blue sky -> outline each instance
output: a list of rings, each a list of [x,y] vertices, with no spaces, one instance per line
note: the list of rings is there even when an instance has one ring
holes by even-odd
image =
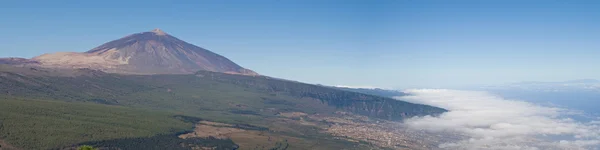
[[[437,87],[449,87],[476,84],[493,84],[524,81],[556,81],[589,78],[600,79],[600,70],[597,66],[600,62],[600,2],[592,1],[444,1],[389,0],[373,1],[333,0],[322,1],[318,0],[226,1],[179,1],[175,3],[168,1],[67,1],[27,1],[7,0],[0,3],[0,57],[32,57],[45,53],[64,51],[86,51],[101,44],[130,34],[159,28],[181,39],[223,55],[237,63],[265,75],[307,82],[334,85],[373,86],[392,88]]]

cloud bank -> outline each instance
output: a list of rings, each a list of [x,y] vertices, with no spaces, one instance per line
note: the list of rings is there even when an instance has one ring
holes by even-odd
[[[437,89],[416,89],[403,91],[411,95],[396,98],[406,101],[440,107],[451,110],[437,117],[417,117],[406,120],[405,124],[411,128],[436,132],[454,133],[466,137],[458,141],[448,142],[438,146],[443,149],[539,149],[598,149],[600,144],[600,121],[582,123],[564,116],[573,115],[573,111],[557,108],[540,106],[521,101],[506,99],[486,92]]]

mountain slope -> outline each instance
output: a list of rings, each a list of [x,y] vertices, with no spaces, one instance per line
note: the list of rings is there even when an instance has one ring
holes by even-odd
[[[193,73],[200,70],[235,74],[252,75],[258,74],[242,67],[222,56],[202,48],[181,40],[166,33],[159,29],[156,29],[150,32],[144,32],[131,35],[106,43],[84,53],[70,52],[63,52],[41,55],[32,59],[33,61],[40,62],[40,66],[54,68],[89,68],[114,73],[137,74],[182,74]]]
[[[0,93],[6,93],[13,96],[26,97],[41,97],[67,101],[86,101],[110,104],[150,107],[158,109],[170,109],[184,111],[189,108],[191,112],[198,112],[203,108],[212,110],[229,104],[225,102],[240,103],[246,103],[245,110],[258,111],[271,103],[297,111],[307,111],[317,108],[312,106],[303,108],[295,105],[310,101],[320,103],[325,110],[344,110],[371,117],[392,120],[402,120],[408,117],[438,114],[446,110],[430,106],[410,103],[389,98],[341,90],[314,85],[275,79],[262,76],[257,77],[202,71],[189,75],[127,75],[109,74],[87,69],[77,69],[68,74],[66,69],[56,72],[37,69],[33,70],[24,69],[16,71],[0,71]]]
[[[88,69],[61,69],[14,67],[0,65],[0,102],[7,107],[24,108],[24,106],[9,106],[15,99],[54,101],[60,101],[60,110],[68,112],[70,106],[61,102],[65,102],[97,106],[129,108],[163,113],[197,117],[215,122],[245,126],[249,125],[267,129],[263,131],[248,131],[248,135],[240,137],[232,137],[235,143],[255,144],[256,142],[266,144],[275,144],[268,139],[272,136],[281,139],[290,139],[289,144],[296,149],[346,149],[364,144],[341,140],[323,131],[328,129],[331,122],[317,120],[313,118],[338,118],[338,112],[346,112],[369,117],[375,120],[388,120],[399,121],[413,116],[436,115],[447,111],[440,108],[417,104],[381,97],[290,81],[275,79],[263,76],[248,76],[205,71],[200,71],[194,74],[129,75],[105,73],[100,71]],[[64,146],[87,140],[91,138],[82,139],[76,135],[94,135],[95,130],[76,130],[68,137],[51,141],[53,133],[43,129],[43,134],[31,134],[23,135],[12,132],[0,132],[0,138],[7,139],[8,143],[20,147],[38,149],[42,147],[29,147],[27,143],[34,139],[49,145]],[[121,139],[138,136],[127,132],[105,133],[113,139],[128,145],[143,144],[154,139],[141,137],[142,143],[129,143],[132,139]],[[107,123],[109,117],[94,118],[94,122],[105,126],[96,130],[108,130],[111,124],[124,124],[118,121]],[[69,118],[65,118],[59,114],[39,122],[41,127],[56,120],[68,119],[64,124],[75,124]],[[27,132],[29,127],[9,126],[2,122],[3,118],[0,114],[0,126],[9,127],[4,129]],[[59,111],[49,106],[47,110],[29,109],[23,113],[35,112],[39,113]],[[287,119],[284,114],[306,114],[301,120]],[[28,122],[28,118],[11,117],[10,124]],[[258,136],[265,138],[261,141],[248,141],[247,136]],[[175,134],[165,138],[178,142]],[[112,145],[100,141],[99,145]],[[80,114],[74,114],[68,117],[79,117]],[[78,128],[88,128],[87,124]],[[161,127],[162,131],[170,127]],[[156,118],[159,119],[168,119],[168,117]],[[140,128],[132,126],[133,130]]]

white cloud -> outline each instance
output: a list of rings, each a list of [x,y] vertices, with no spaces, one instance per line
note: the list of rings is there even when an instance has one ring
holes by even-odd
[[[451,110],[437,117],[430,116],[413,118],[406,120],[405,124],[414,129],[459,133],[468,137],[462,140],[441,144],[439,148],[452,149],[572,149],[597,149],[600,144],[600,125],[596,122],[582,123],[563,116],[574,113],[565,109],[540,106],[521,101],[506,99],[486,92],[437,89],[420,89],[418,90],[406,90],[410,95],[397,98],[405,101],[430,105]]]

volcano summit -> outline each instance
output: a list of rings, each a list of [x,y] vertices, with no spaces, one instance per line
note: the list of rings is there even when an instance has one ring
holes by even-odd
[[[145,32],[134,34],[112,41],[106,43],[84,53],[70,52],[62,52],[40,55],[28,61],[37,63],[28,63],[24,65],[34,65],[49,68],[87,68],[99,70],[112,73],[135,74],[179,74],[192,73],[202,70],[234,74],[251,75],[259,75],[253,71],[242,67],[222,56],[205,49],[186,42],[168,34],[159,29],[155,29],[149,32]],[[17,61],[4,64],[19,64]]]

